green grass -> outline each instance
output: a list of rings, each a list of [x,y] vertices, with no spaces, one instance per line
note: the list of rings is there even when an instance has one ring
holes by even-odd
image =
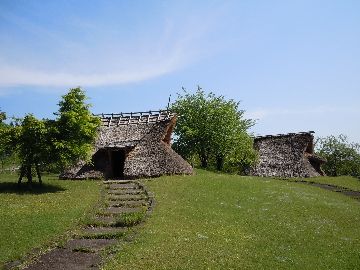
[[[120,214],[116,217],[116,221],[114,225],[114,226],[119,227],[129,227],[134,226],[140,223],[144,218],[146,214],[146,208],[142,211],[135,212],[129,213],[124,213]]]
[[[146,182],[149,188],[155,195],[156,205],[154,211],[140,231],[138,236],[134,241],[123,246],[122,250],[104,267],[108,270],[113,269],[359,269],[360,261],[360,203],[341,194],[298,183],[263,178],[235,176],[211,173],[198,170],[196,176],[169,176]]]
[[[0,265],[7,261],[17,259],[23,256],[35,248],[40,248],[50,244],[63,235],[69,230],[74,228],[79,221],[92,206],[95,205],[99,197],[99,183],[94,181],[71,181],[57,180],[57,176],[44,176],[42,187],[35,180],[32,190],[28,190],[24,182],[19,189],[16,184],[17,180],[17,174],[0,174],[0,211],[1,215],[0,230]]]
[[[309,181],[317,183],[329,184],[341,187],[343,187],[356,191],[360,191],[360,179],[354,177],[348,176],[343,176],[339,177],[324,177],[306,178],[301,180]]]

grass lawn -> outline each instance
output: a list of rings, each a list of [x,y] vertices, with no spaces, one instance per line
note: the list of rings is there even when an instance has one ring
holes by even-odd
[[[43,186],[39,186],[35,180],[32,192],[25,188],[26,184],[23,184],[22,188],[18,189],[16,184],[17,180],[17,174],[0,174],[0,211],[1,215],[0,230],[0,268],[3,263],[7,261],[19,258],[28,252],[35,248],[39,248],[49,244],[55,239],[57,239],[67,231],[75,226],[84,215],[87,210],[96,203],[99,197],[99,182],[91,181],[71,181],[57,180],[57,176],[44,176],[43,181]]]
[[[156,205],[154,211],[133,242],[125,244],[120,252],[104,268],[108,270],[113,269],[360,269],[360,203],[341,194],[298,183],[263,178],[234,176],[219,174],[197,170],[197,176],[172,176],[151,180],[146,182],[150,190],[155,193]]]
[[[329,184],[341,187],[343,187],[356,191],[360,191],[360,179],[354,177],[348,176],[343,176],[339,177],[324,177],[306,178],[301,180],[316,182],[316,183],[320,183]]]

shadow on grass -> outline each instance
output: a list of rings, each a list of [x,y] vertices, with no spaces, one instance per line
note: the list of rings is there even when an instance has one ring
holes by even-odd
[[[37,182],[33,182],[31,186],[25,181],[25,182],[18,185],[17,183],[11,182],[1,182],[0,185],[0,194],[3,193],[8,193],[21,194],[19,195],[26,194],[36,194],[53,193],[65,191],[66,189],[59,186],[45,183],[41,184]]]

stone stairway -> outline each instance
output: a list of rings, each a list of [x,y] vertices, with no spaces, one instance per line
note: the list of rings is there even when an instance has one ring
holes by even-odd
[[[102,182],[105,186],[105,192],[102,205],[94,215],[86,220],[86,224],[75,232],[72,239],[68,240],[66,244],[61,247],[57,247],[40,256],[24,269],[34,270],[43,269],[50,269],[54,270],[61,269],[72,269],[76,270],[83,269],[99,269],[104,258],[111,255],[109,252],[111,246],[118,244],[132,233],[132,227],[142,222],[152,207],[153,200],[143,185],[137,181],[131,180],[110,180]]]

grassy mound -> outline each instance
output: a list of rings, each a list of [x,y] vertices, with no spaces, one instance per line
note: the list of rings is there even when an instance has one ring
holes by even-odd
[[[298,183],[263,178],[234,176],[212,173],[198,170],[196,176],[174,176],[164,177],[146,182],[151,191],[155,193],[156,206],[153,213],[134,242],[126,244],[118,255],[106,265],[105,269],[313,269],[356,269],[360,264],[360,203],[341,194]]]
[[[45,176],[43,179],[43,185],[39,186],[35,179],[32,190],[28,189],[25,182],[18,188],[16,183],[17,174],[0,174],[0,211],[1,215],[0,230],[0,267],[6,261],[17,259],[33,249],[43,247],[75,226],[79,220],[91,206],[95,204],[99,197],[99,183],[92,181],[69,181],[59,180],[54,176]]]

